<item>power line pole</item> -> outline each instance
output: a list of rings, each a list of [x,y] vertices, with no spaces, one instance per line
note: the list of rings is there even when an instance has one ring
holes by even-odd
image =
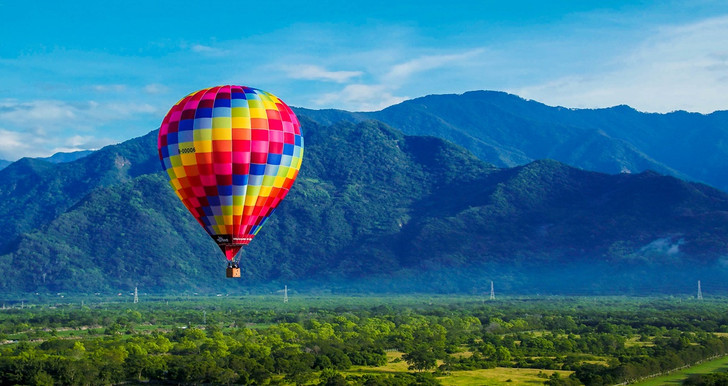
[[[699,279],[698,282],[698,286],[697,299],[699,300],[703,300],[703,297],[701,289],[701,283]]]
[[[135,285],[134,298],[133,303],[137,303],[139,302],[138,297],[138,291],[136,286]]]
[[[288,303],[288,298],[287,285],[285,285],[284,288],[284,296],[283,301],[284,303]]]
[[[492,280],[490,283],[490,300],[495,300],[494,288],[494,284]]]

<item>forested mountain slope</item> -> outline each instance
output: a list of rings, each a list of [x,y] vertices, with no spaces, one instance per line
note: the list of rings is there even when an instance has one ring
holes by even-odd
[[[409,136],[380,122],[322,124],[302,117],[307,147],[300,175],[290,194],[250,246],[243,250],[243,280],[224,279],[224,257],[174,195],[159,167],[156,151],[156,132],[101,150],[73,162],[58,165],[25,158],[0,172],[0,211],[3,251],[0,255],[0,287],[5,291],[58,291],[91,292],[142,287],[149,291],[222,291],[292,283],[302,289],[307,287],[340,291],[469,291],[497,278],[500,286],[514,292],[605,291],[629,287],[634,277],[657,292],[668,278],[692,282],[700,274],[705,280],[725,274],[723,257],[728,251],[728,195],[714,188],[653,173],[609,175],[577,169],[549,159],[503,170],[485,163],[464,149],[435,137]]]
[[[447,139],[468,149],[481,159],[501,167],[512,167],[540,159],[553,159],[583,169],[608,173],[655,171],[694,181],[704,182],[728,191],[728,111],[718,111],[708,115],[679,111],[666,114],[643,113],[626,106],[619,106],[603,109],[571,109],[549,106],[502,92],[486,91],[474,91],[458,95],[432,95],[406,101],[380,111],[357,113],[335,110],[296,109],[297,114],[309,116],[318,121],[330,123],[345,120],[356,122],[368,119],[379,120],[410,135],[431,135]]]

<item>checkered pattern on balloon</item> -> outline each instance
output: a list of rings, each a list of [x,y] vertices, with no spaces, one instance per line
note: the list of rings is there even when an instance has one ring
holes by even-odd
[[[229,261],[233,261],[240,248],[251,241],[289,191],[300,169],[303,153],[303,140],[299,122],[289,106],[270,93],[254,88],[226,85],[201,90],[184,97],[166,115],[159,130],[158,143],[159,157],[176,194],[200,224],[219,246]]]

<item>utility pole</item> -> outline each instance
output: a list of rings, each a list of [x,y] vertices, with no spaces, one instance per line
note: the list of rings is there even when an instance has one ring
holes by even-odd
[[[492,280],[490,283],[490,300],[495,300],[494,288],[494,284]]]
[[[699,279],[698,282],[698,286],[697,299],[699,300],[703,300],[703,297],[701,289],[701,283]]]
[[[284,288],[284,296],[283,301],[284,303],[288,303],[288,298],[287,285],[285,285]]]
[[[137,303],[139,302],[138,295],[138,291],[136,285],[135,287],[134,294],[134,298],[133,303]]]

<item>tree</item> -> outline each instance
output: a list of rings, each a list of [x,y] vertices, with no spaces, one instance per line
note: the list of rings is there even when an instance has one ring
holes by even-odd
[[[496,348],[495,359],[500,362],[507,362],[511,360],[512,358],[510,351],[506,347],[500,346]]]
[[[344,386],[349,385],[345,377],[339,373],[332,369],[324,369],[321,373],[320,378],[319,376],[320,381],[319,385],[328,386]]]
[[[52,386],[54,383],[53,377],[44,371],[40,371],[34,375],[32,379],[32,384],[39,386]]]
[[[427,344],[419,343],[411,351],[403,355],[403,359],[409,364],[408,368],[411,370],[424,371],[435,367],[436,363],[436,356],[431,347]]]
[[[574,386],[582,384],[577,380],[571,377],[567,378],[561,378],[560,373],[554,372],[544,384],[551,386]]]

